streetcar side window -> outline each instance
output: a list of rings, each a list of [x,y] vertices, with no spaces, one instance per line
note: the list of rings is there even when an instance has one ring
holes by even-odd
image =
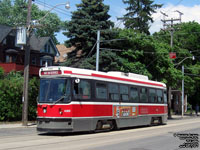
[[[148,102],[147,93],[147,88],[140,88],[140,102]]]
[[[167,104],[167,93],[168,92],[164,91],[164,103]]]
[[[111,100],[118,101],[119,99],[119,93],[118,95],[119,91],[119,88],[117,84],[110,83],[108,84],[109,94],[109,99]]]
[[[139,102],[139,96],[138,89],[135,87],[130,87],[130,101],[133,102]]]
[[[163,97],[162,90],[157,90],[157,102],[159,103],[163,103]]]
[[[90,99],[91,97],[91,85],[89,81],[84,80],[80,80],[80,81],[79,83],[75,83],[74,81],[74,95],[76,99]]]
[[[120,97],[122,101],[129,101],[129,97],[128,92],[129,94],[128,87],[129,86],[121,85],[120,85]]]
[[[149,102],[151,103],[155,103],[156,101],[156,90],[154,89],[149,89]]]
[[[96,98],[98,99],[102,99],[106,100],[107,98],[107,85],[103,83],[96,83]]]

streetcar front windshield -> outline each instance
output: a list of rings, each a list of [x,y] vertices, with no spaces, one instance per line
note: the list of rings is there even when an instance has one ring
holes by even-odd
[[[58,103],[63,103],[70,102],[71,99],[70,80],[65,78],[59,78],[57,79],[40,79],[40,89],[39,98],[39,102]]]

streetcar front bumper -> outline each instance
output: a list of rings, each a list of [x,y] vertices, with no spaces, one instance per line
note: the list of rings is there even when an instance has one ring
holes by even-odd
[[[59,133],[57,132],[73,132],[73,123],[71,118],[37,118],[37,131],[40,132]]]

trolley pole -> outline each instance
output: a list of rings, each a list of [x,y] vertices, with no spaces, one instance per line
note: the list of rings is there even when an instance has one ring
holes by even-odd
[[[25,55],[24,72],[24,78],[23,91],[22,104],[23,102],[22,118],[22,124],[23,126],[27,126],[28,124],[28,91],[29,75],[29,70],[30,54],[30,31],[31,33],[30,29],[31,15],[32,0],[28,0],[28,6],[27,21],[26,25],[27,29],[27,41],[25,51]]]
[[[96,60],[96,71],[99,71],[99,56],[100,42],[100,30],[98,30],[97,33],[97,47]]]

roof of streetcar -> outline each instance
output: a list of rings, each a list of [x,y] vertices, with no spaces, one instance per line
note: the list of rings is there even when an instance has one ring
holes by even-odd
[[[49,78],[56,77],[66,77],[64,76],[72,77],[90,79],[95,79],[103,81],[107,81],[124,83],[133,84],[143,85],[147,85],[156,87],[160,87],[165,88],[166,86],[165,84],[160,82],[149,80],[147,76],[136,74],[131,73],[115,72],[116,71],[108,72],[103,72],[85,69],[75,68],[59,66],[52,66],[48,67],[45,67],[41,68],[39,73],[40,77],[51,77]]]

